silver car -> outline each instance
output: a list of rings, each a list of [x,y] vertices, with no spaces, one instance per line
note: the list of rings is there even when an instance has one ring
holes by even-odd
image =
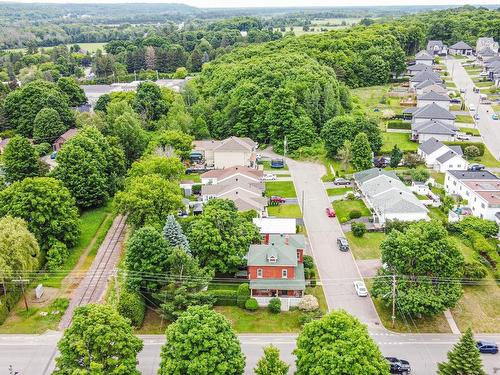
[[[354,281],[354,285],[356,292],[356,294],[360,297],[364,297],[368,296],[368,291],[363,281]]]

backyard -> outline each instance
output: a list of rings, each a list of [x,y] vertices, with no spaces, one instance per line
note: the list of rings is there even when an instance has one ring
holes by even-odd
[[[389,154],[392,150],[395,144],[404,152],[415,152],[418,148],[418,142],[411,142],[409,133],[384,132],[382,134],[383,141],[383,145],[380,151],[381,154]]]

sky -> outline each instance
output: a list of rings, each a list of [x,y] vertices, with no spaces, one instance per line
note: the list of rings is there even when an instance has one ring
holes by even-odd
[[[227,7],[299,7],[322,6],[386,6],[397,5],[401,6],[406,5],[463,5],[468,4],[479,5],[498,4],[500,3],[490,0],[475,0],[471,1],[463,0],[353,0],[349,1],[315,0],[180,0],[175,2],[202,8]],[[15,2],[34,3],[77,3],[81,4],[98,3],[170,3],[175,1],[149,0],[144,1],[136,0],[73,0],[69,1],[65,0],[22,0]],[[5,0],[0,0],[0,2],[5,2]]]

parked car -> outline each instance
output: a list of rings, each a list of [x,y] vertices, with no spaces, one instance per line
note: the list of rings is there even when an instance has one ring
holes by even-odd
[[[57,151],[55,151],[51,153],[50,158],[51,159],[53,160],[56,159],[57,155]]]
[[[471,164],[468,169],[470,171],[479,171],[485,169],[485,166],[481,164]]]
[[[488,72],[484,71],[483,71],[479,73],[479,76],[488,76]]]
[[[475,114],[474,117],[475,120],[479,120],[480,118],[481,117],[477,114]]]
[[[339,237],[337,240],[337,245],[339,250],[342,251],[349,251],[349,244],[346,238],[342,237]]]
[[[336,213],[334,209],[329,207],[327,208],[326,209],[326,213],[328,217],[336,217]]]
[[[451,104],[461,104],[461,100],[458,98],[452,98],[450,101]]]
[[[467,134],[463,133],[458,133],[456,136],[457,139],[459,140],[466,141],[471,139],[471,136]]]
[[[493,120],[498,120],[499,118],[499,116],[497,114],[493,114],[492,117]]]
[[[481,353],[485,353],[494,354],[498,353],[498,347],[496,343],[483,341],[477,341],[476,344],[477,347],[480,352]]]
[[[354,281],[354,286],[356,293],[359,297],[364,297],[368,296],[368,291],[363,281]]]
[[[469,111],[472,112],[476,111],[476,108],[474,104],[470,104],[469,107]]]
[[[344,178],[335,178],[333,182],[335,186],[336,185],[349,185],[351,184],[350,181]]]
[[[474,94],[475,93],[479,93],[480,92],[479,88],[475,87],[473,89]]]
[[[264,174],[262,178],[263,181],[273,181],[277,179],[276,175],[272,174]]]
[[[460,93],[465,93],[466,91],[466,89],[462,89],[464,88],[460,89]]]
[[[385,357],[385,359],[389,362],[390,366],[390,373],[393,374],[397,374],[406,375],[410,373],[411,372],[411,368],[409,362],[405,360],[400,359],[393,357]]]
[[[271,196],[270,198],[270,202],[273,203],[278,204],[287,202],[286,201],[286,199],[282,197],[278,196]]]

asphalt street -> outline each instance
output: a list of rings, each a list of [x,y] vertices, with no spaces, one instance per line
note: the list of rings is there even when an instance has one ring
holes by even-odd
[[[476,125],[479,130],[483,140],[489,150],[496,159],[500,159],[500,120],[493,120],[491,116],[494,112],[491,105],[483,104],[480,103],[480,94],[473,92],[474,83],[464,68],[461,64],[461,60],[458,60],[451,58],[445,60],[448,72],[450,73],[458,89],[464,89],[466,90],[465,94],[462,94],[467,105],[473,104],[476,108],[477,112],[471,113],[471,115],[478,114],[480,119],[476,121]]]
[[[54,365],[53,356],[56,345],[61,336],[61,332],[49,332],[42,335],[0,335],[0,374],[8,374],[9,366],[12,365],[14,371],[18,371],[19,375],[47,375],[51,373]],[[456,341],[458,337],[453,335],[440,335],[430,334],[414,335],[380,334],[373,333],[372,336],[379,346],[383,354],[387,356],[395,356],[409,360],[412,366],[412,374],[421,375],[436,374],[437,362],[445,360],[447,351]],[[292,352],[295,347],[296,335],[290,334],[283,334],[263,335],[249,334],[239,336],[243,351],[246,357],[246,369],[245,374],[253,374],[252,370],[262,355],[262,347],[271,343],[280,349],[282,359],[291,364],[291,373],[293,373],[295,359]],[[156,375],[159,365],[159,358],[161,347],[164,342],[164,335],[149,335],[140,337],[144,343],[144,349],[139,355],[139,370],[146,375]],[[498,360],[498,355],[485,355],[481,357],[487,374],[500,374],[500,364]],[[480,336],[480,338],[499,342],[500,335]]]

